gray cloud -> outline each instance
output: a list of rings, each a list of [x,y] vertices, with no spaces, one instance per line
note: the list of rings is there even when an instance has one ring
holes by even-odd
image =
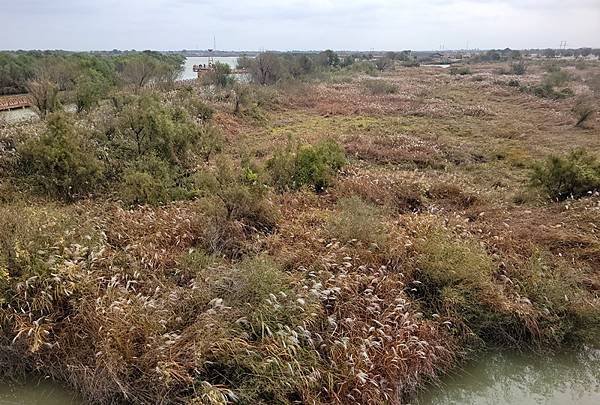
[[[47,48],[79,49],[176,49],[207,48],[211,43],[212,34],[216,35],[220,49],[320,49],[328,47],[339,49],[437,49],[442,43],[447,48],[462,48],[469,42],[470,46],[479,48],[512,47],[555,47],[564,39],[572,46],[600,46],[600,0],[333,0],[86,0],[0,0],[0,48],[13,49]]]

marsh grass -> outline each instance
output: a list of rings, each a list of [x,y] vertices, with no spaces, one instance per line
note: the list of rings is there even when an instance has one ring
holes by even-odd
[[[531,184],[544,190],[552,199],[563,200],[570,197],[577,198],[590,194],[600,189],[600,163],[595,156],[586,153],[586,151],[581,149],[573,151],[565,157],[555,156],[550,156],[543,162],[539,162],[535,165],[531,174]]]
[[[386,95],[395,94],[399,92],[399,87],[396,85],[385,80],[377,79],[364,80],[363,85],[368,92],[373,95]]]
[[[385,228],[382,223],[382,211],[378,208],[369,204],[357,196],[352,196],[338,201],[336,211],[330,215],[327,225],[328,232],[335,238],[345,243],[360,242],[364,243],[368,246],[378,247],[383,245],[386,241]]]

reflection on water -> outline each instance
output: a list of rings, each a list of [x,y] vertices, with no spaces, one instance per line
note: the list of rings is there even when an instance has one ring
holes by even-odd
[[[4,384],[0,383],[0,405],[79,405],[84,403],[80,397],[71,391],[65,389],[58,384],[53,382],[44,380],[40,381],[36,380],[28,384],[21,385],[11,384]]]
[[[193,71],[193,65],[207,65],[209,58],[207,57],[190,57],[185,60],[184,69],[180,77],[181,80],[186,80],[193,79],[197,78],[197,73]],[[238,57],[214,57],[215,62],[219,62],[227,64],[233,69],[237,68],[237,63]]]
[[[554,356],[536,357],[529,355],[511,353],[491,354],[464,367],[463,371],[444,380],[440,386],[429,390],[422,395],[417,403],[421,405],[449,405],[453,404],[494,405],[516,404],[523,405],[565,405],[569,404],[590,405],[600,405],[600,351],[588,349],[578,353],[567,353]]]

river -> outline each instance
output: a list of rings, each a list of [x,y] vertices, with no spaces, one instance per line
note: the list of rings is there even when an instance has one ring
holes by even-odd
[[[80,405],[84,403],[80,396],[73,392],[62,387],[61,385],[48,380],[35,378],[27,384],[16,384],[0,383],[0,405]]]
[[[571,404],[586,405],[600,405],[600,351],[587,349],[576,353],[567,353],[549,356],[537,356],[518,353],[490,353],[462,367],[461,371],[445,378],[435,387],[429,387],[418,398],[414,405],[567,405]],[[56,383],[34,380],[26,385],[0,384],[0,405],[74,405],[82,403],[80,397]]]
[[[600,405],[600,351],[587,349],[577,353],[568,353],[546,356],[537,356],[518,353],[496,353],[485,356],[464,366],[461,371],[447,377],[436,387],[426,390],[419,398],[416,405],[505,405],[509,404],[522,405]]]

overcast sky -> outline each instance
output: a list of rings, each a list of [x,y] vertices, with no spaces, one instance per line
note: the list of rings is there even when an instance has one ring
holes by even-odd
[[[124,49],[150,49],[163,50],[204,49],[211,47],[213,33],[217,39],[217,48],[223,50],[299,49],[400,50],[404,49],[423,50],[439,49],[442,45],[447,49],[472,48],[557,48],[564,39],[570,47],[600,47],[600,0],[0,0],[0,49],[64,49],[75,50]]]

